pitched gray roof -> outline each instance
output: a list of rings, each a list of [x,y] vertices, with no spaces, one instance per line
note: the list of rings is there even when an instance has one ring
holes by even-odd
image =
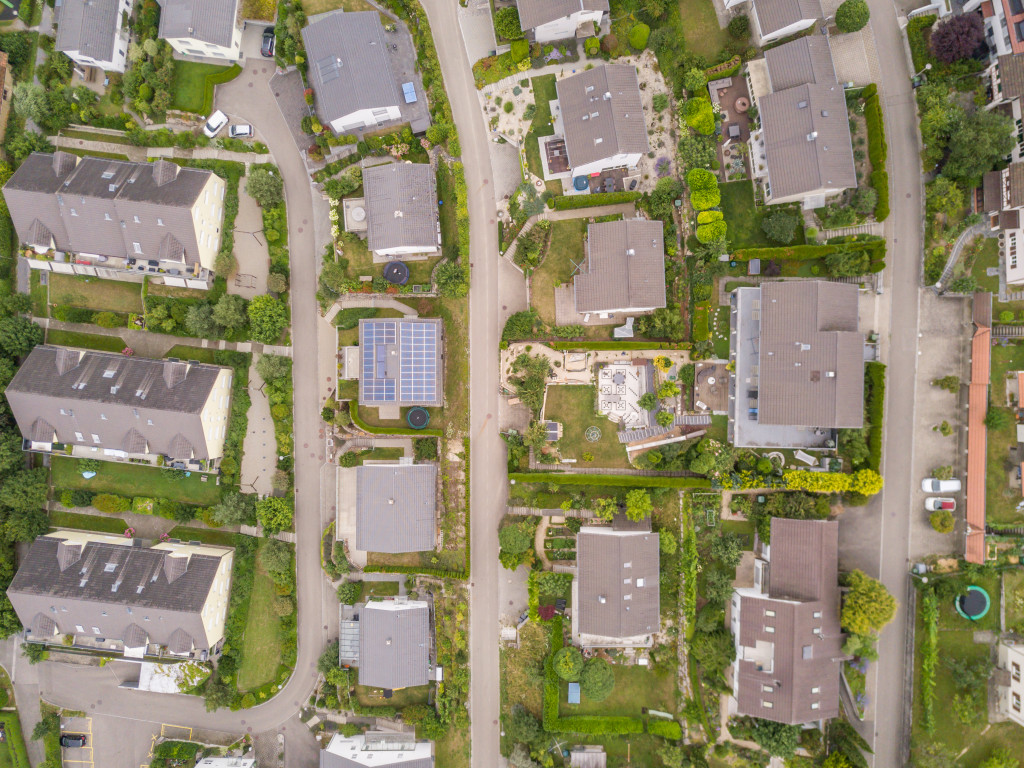
[[[433,464],[408,465],[394,464],[361,465],[356,471],[356,499],[357,525],[356,548],[365,551],[395,553],[425,551],[435,549],[435,507],[437,467]]]
[[[772,91],[779,91],[800,85],[811,83],[830,85],[836,83],[836,76],[828,38],[821,35],[809,35],[765,51],[765,61],[768,68]]]
[[[614,638],[624,638],[655,633],[660,629],[659,572],[659,555],[658,534],[649,532],[616,531],[608,527],[587,526],[581,529],[577,537],[578,596],[579,630],[583,634]]]
[[[759,107],[763,130],[766,157],[772,196],[777,198],[811,192],[820,188],[848,188],[857,186],[849,124],[843,90],[837,83],[831,85],[807,84],[761,96]]]
[[[112,61],[116,43],[117,29],[120,15],[119,0],[64,0],[59,14],[55,48],[59,51],[77,51],[98,61]]]
[[[323,123],[328,123],[359,110],[381,108],[402,104],[386,50],[386,42],[379,14],[375,11],[333,12],[319,17],[302,31],[309,66],[308,75],[316,96],[316,109]]]
[[[833,521],[791,520],[776,517],[772,522],[767,594],[762,596],[744,594],[741,598],[739,640],[741,647],[771,646],[771,670],[759,670],[753,660],[738,660],[737,698],[739,713],[785,723],[798,724],[838,716],[840,664],[847,657],[842,653],[843,637],[839,622],[838,553],[838,523]],[[765,684],[772,689],[770,693],[763,690]]]
[[[517,0],[521,26],[524,31],[529,30],[546,23],[567,17],[579,11],[589,11],[600,10],[608,13],[610,7],[608,0]]]
[[[756,14],[762,36],[771,34],[800,21],[806,19],[819,19],[823,16],[819,0],[754,0],[754,10]]]
[[[568,158],[572,167],[583,165],[619,154],[647,153],[649,146],[636,71],[632,65],[607,64],[558,81],[556,87],[560,108]]]
[[[148,445],[149,453],[166,455],[179,460],[212,458],[207,445],[201,412],[223,367],[204,364],[155,360],[110,353],[42,345],[34,348],[7,387],[6,395],[23,436],[31,440],[54,429],[57,442],[84,445],[103,449],[139,452],[140,447]],[[40,428],[39,419],[53,427]],[[92,435],[99,436],[99,442],[92,441]]]
[[[150,642],[165,645],[175,643],[180,652],[187,652],[181,641],[185,635],[200,649],[207,649],[220,638],[207,638],[201,614],[222,558],[207,554],[190,554],[184,571],[172,584],[165,575],[165,560],[187,558],[171,557],[170,551],[95,541],[86,543],[76,561],[63,566],[58,556],[63,539],[60,532],[36,538],[23,559],[7,593],[22,623],[36,631],[33,623],[39,614],[53,621],[61,634],[82,634],[116,640],[128,638],[137,644],[139,632],[130,628],[134,623],[142,627]]]
[[[1006,99],[1015,99],[1024,96],[1024,54],[1009,54],[998,57],[998,75],[1002,97]]]
[[[151,260],[163,256],[178,258],[189,266],[200,261],[191,210],[212,175],[212,171],[181,167],[166,161],[135,163],[95,157],[83,157],[75,164],[67,153],[59,152],[54,155],[35,153],[29,156],[3,187],[3,191],[21,242],[48,247],[50,242],[38,242],[47,232],[51,233],[57,250],[124,258],[129,255]],[[165,238],[172,233],[181,247],[168,250],[164,245]],[[135,252],[134,243],[139,243],[142,253]]]
[[[863,335],[858,332],[858,291],[856,286],[821,281],[766,282],[760,286],[760,315],[758,421],[765,424],[860,428],[863,424]]]
[[[438,244],[438,209],[434,172],[429,164],[391,163],[363,169],[363,182],[368,228],[368,248],[373,251],[402,247],[436,248]]]
[[[235,28],[238,0],[161,0],[162,7],[160,17],[159,38],[189,38],[224,47],[230,47]]]
[[[574,288],[576,311],[581,313],[630,308],[666,307],[663,222],[638,219],[627,220],[589,224],[588,229],[586,270],[574,277]]]
[[[360,658],[358,672],[358,681],[360,685],[389,689],[397,689],[426,685],[429,681],[430,628],[428,604],[422,601],[403,603],[392,601],[366,603],[360,614]]]

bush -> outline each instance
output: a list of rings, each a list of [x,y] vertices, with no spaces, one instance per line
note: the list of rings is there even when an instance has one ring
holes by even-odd
[[[715,129],[715,120],[710,98],[699,97],[688,100],[685,106],[685,118],[688,125],[703,135],[711,135]]]
[[[840,31],[847,33],[858,31],[868,23],[870,16],[870,11],[865,0],[845,0],[836,11],[835,19],[836,25]]]
[[[518,40],[523,38],[524,34],[522,29],[518,10],[514,7],[507,7],[499,10],[495,13],[494,20],[494,27],[499,36],[509,40]]]
[[[793,241],[799,221],[798,217],[784,210],[774,210],[764,217],[762,221],[762,229],[768,238],[784,245]]]
[[[101,512],[115,514],[130,511],[132,507],[131,499],[112,494],[98,494],[92,498],[92,506]]]
[[[283,190],[283,181],[276,169],[260,166],[250,169],[247,179],[245,191],[263,208],[272,208],[284,201]]]
[[[584,664],[582,655],[579,649],[572,646],[567,646],[558,651],[553,658],[553,668],[557,675],[564,680],[571,682],[578,681],[583,670]]]
[[[524,39],[516,40],[511,44],[511,57],[513,62],[517,63],[526,59],[529,58],[530,50],[530,44]]]
[[[878,195],[874,213],[876,221],[883,222],[888,216],[890,212],[889,203],[889,194],[888,175],[886,170],[881,170],[873,171],[870,176],[870,182],[872,186],[876,191]]]
[[[944,534],[952,532],[955,526],[955,520],[951,511],[943,509],[932,512],[930,515],[930,523],[934,530],[940,533]]]
[[[731,37],[738,40],[746,40],[749,36],[750,27],[748,15],[743,14],[736,15],[729,21],[727,29]]]
[[[634,191],[622,191],[607,193],[597,193],[586,195],[559,196],[552,198],[549,204],[556,210],[568,210],[622,203],[632,202],[642,197],[641,193]]]
[[[706,210],[698,213],[697,220],[698,225],[711,223],[716,221],[720,221],[724,219],[724,215],[721,211],[715,210]]]
[[[634,50],[641,51],[646,48],[650,34],[650,28],[647,24],[639,23],[632,27],[629,34],[629,44]]]
[[[586,39],[584,44],[586,55],[591,56],[597,56],[600,51],[600,40],[596,37],[590,37]]]
[[[614,688],[615,682],[614,672],[610,664],[599,658],[592,658],[585,663],[579,679],[582,694],[592,701],[599,702],[607,698]]]
[[[725,237],[727,232],[727,226],[725,222],[721,220],[698,226],[696,230],[697,239],[702,243],[707,243],[716,241]]]
[[[953,15],[933,27],[930,38],[930,47],[935,58],[944,63],[949,64],[972,56],[984,42],[985,38],[984,22],[979,14]]]
[[[669,720],[653,719],[648,722],[648,733],[672,741],[679,741],[682,737],[682,729],[680,723],[674,720]]]

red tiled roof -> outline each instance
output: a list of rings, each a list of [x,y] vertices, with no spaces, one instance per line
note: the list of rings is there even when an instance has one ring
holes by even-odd
[[[1024,52],[1024,39],[1018,39],[1015,27],[1016,22],[1024,21],[1024,13],[1014,14],[1010,6],[1010,0],[1001,0],[1003,5],[1004,13],[1011,43],[1011,48],[1014,53],[1020,53]]]
[[[965,558],[968,562],[983,564],[985,560],[985,515],[987,431],[984,421],[987,412],[991,357],[991,328],[984,324],[977,324],[972,341],[971,364],[971,379],[969,387],[968,419],[968,452],[966,482],[966,509],[967,531],[965,547]]]
[[[994,8],[993,3],[987,0],[981,4],[982,14],[984,18],[991,18],[994,14]]]

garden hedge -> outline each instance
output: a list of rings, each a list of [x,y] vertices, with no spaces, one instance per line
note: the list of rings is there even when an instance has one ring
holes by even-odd
[[[395,573],[414,574],[434,576],[440,578],[449,578],[462,580],[467,577],[467,572],[429,567],[394,565],[368,565],[363,568],[363,573]]]
[[[521,472],[509,474],[509,478],[518,482],[533,483],[550,483],[558,485],[585,485],[615,487],[688,487],[699,488],[710,487],[710,480],[702,477],[646,476],[612,475],[566,474],[554,472]]]
[[[867,467],[875,471],[880,471],[883,432],[885,383],[886,365],[879,362],[868,362],[865,367],[865,386],[866,390],[865,405],[865,423],[869,428],[867,440],[869,451]]]
[[[697,224],[700,225],[709,224],[713,222],[724,220],[724,215],[721,211],[715,210],[706,210],[698,213],[697,218]]]
[[[622,342],[610,341],[580,341],[566,342],[556,341],[548,344],[552,349],[560,351],[587,350],[613,351],[618,350],[659,350],[688,349],[692,346],[687,342],[627,341]]]
[[[358,406],[356,401],[349,401],[349,410],[353,422],[361,429],[372,434],[395,435],[406,435],[424,437],[428,436],[443,437],[442,431],[438,429],[423,429],[419,430],[408,428],[380,427],[371,426],[362,420],[358,414]]]
[[[634,191],[621,191],[608,193],[594,193],[586,195],[559,196],[551,198],[549,204],[556,210],[568,210],[615,204],[632,202],[641,197],[641,193]]]
[[[883,222],[888,216],[890,212],[889,195],[889,183],[887,170],[882,169],[872,171],[870,175],[870,184],[876,191],[878,195],[874,213],[876,221]]]
[[[699,225],[696,229],[696,235],[700,243],[709,243],[724,238],[727,232],[727,227],[725,222],[721,220]]]
[[[887,145],[884,128],[884,120],[879,95],[875,93],[868,97],[864,97],[865,107],[864,112],[868,136],[868,153],[873,169],[885,168],[887,156]]]
[[[202,116],[207,116],[211,114],[213,110],[213,105],[215,86],[221,84],[228,82],[234,79],[241,73],[242,69],[239,65],[235,64],[223,71],[207,75],[205,79]]]
[[[674,720],[649,720],[647,729],[648,733],[670,740],[678,740],[682,738],[682,730],[680,724]]]
[[[921,614],[925,629],[925,634],[921,652],[921,677],[920,682],[922,710],[922,727],[928,735],[934,733],[935,725],[934,709],[933,705],[935,696],[935,670],[938,658],[938,620],[939,616],[937,596],[930,590],[922,596]]]
[[[885,240],[872,240],[836,238],[842,242],[831,242],[824,244],[791,246],[772,248],[751,248],[738,250],[733,253],[733,259],[740,261],[748,261],[753,259],[797,261],[818,259],[835,252],[843,245],[847,243],[854,243],[858,246],[856,250],[868,252],[872,261],[883,259],[885,254]]]

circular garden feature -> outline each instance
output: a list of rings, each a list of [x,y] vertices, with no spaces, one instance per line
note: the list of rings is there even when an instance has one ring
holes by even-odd
[[[966,592],[958,596],[955,601],[955,607],[959,615],[970,621],[978,621],[986,615],[990,608],[990,597],[984,589],[974,585],[967,587]]]
[[[404,262],[398,261],[393,261],[388,263],[384,269],[383,274],[384,278],[390,283],[396,285],[406,285],[410,276],[410,272],[408,267]]]
[[[406,418],[410,427],[417,430],[426,428],[429,423],[430,419],[428,411],[421,407],[413,407],[408,412]]]

